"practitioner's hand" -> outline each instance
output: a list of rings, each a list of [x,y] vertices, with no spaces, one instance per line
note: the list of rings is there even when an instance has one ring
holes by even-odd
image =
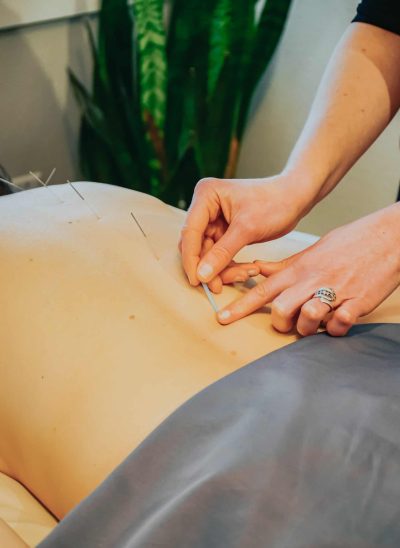
[[[230,265],[233,258],[239,250],[249,243],[262,242],[280,237],[292,230],[306,210],[306,192],[302,191],[298,181],[294,181],[287,176],[280,175],[266,179],[203,179],[197,184],[187,218],[182,230],[179,248],[182,254],[183,266],[191,285],[196,286],[200,281],[210,282],[225,268]],[[255,268],[251,266],[243,269],[241,275]],[[203,255],[206,239],[208,248]]]
[[[278,263],[256,261],[263,275],[267,277],[245,295],[218,313],[220,323],[227,324],[247,315],[268,303],[272,303],[272,324],[279,331],[288,333],[297,323],[297,330],[302,335],[311,335],[316,333],[322,321],[326,321],[326,329],[331,335],[338,336],[345,335],[358,318],[371,312],[400,285],[400,202],[343,227],[334,230],[305,250]],[[335,310],[329,315],[330,307],[312,296],[319,287],[328,287],[333,288],[337,296],[333,306]],[[221,275],[223,283],[230,283],[235,269],[227,268]]]
[[[254,263],[238,263],[232,260],[229,265],[231,282],[230,283],[247,281],[251,277],[256,276],[260,274],[260,267]],[[221,275],[216,275],[208,284],[208,288],[214,293],[221,293],[223,286]],[[202,247],[200,255],[200,259],[207,254],[214,244],[214,240],[212,238],[206,237],[203,241]]]

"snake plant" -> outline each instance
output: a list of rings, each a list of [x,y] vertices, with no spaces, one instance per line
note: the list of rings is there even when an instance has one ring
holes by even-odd
[[[88,23],[87,27],[94,65],[92,91],[87,90],[73,71],[69,71],[70,80],[82,113],[79,147],[82,173],[88,179],[117,184],[152,194],[173,205],[189,203],[197,180],[204,176],[233,177],[253,92],[274,52],[284,26],[291,0],[183,0],[102,0],[97,41]]]

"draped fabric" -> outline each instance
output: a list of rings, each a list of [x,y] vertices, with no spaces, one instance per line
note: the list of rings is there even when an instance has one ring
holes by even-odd
[[[40,547],[92,548],[97,547],[129,548],[150,547],[181,548],[356,548],[400,546],[400,324],[373,324],[354,327],[345,338],[335,338],[322,334],[306,338],[257,360],[204,389],[181,406],[147,437],[105,481],[58,525]]]

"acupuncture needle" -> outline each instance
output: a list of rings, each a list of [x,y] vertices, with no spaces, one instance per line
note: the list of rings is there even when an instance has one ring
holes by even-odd
[[[203,282],[201,282],[202,285],[206,295],[212,307],[217,314],[219,310],[219,309],[211,292],[207,284]]]
[[[218,307],[207,285],[207,284],[202,282],[202,285],[206,295],[212,307],[216,313],[219,311]],[[150,243],[150,241],[140,224],[134,214],[131,211],[131,215],[141,232],[145,238],[154,255],[156,256],[157,260],[159,260],[157,255],[154,249]]]
[[[97,218],[99,220],[100,220],[100,216],[97,213],[90,205],[88,202],[79,191],[75,187],[68,179],[67,182],[77,194],[84,202],[86,205]]]
[[[46,188],[47,187],[53,177],[54,173],[56,172],[56,168],[54,166],[53,170],[52,170],[44,184],[45,184]]]
[[[35,173],[31,171],[29,172],[31,176],[45,188],[55,196],[60,203],[64,203],[61,199],[48,185],[56,170],[54,167],[47,179],[44,183]]]
[[[159,260],[159,258],[155,250],[146,234],[135,216],[132,211],[130,214],[140,230],[143,235],[144,236],[149,247],[157,260]]]

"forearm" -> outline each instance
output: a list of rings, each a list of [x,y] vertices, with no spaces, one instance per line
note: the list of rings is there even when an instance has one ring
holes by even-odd
[[[344,35],[333,54],[323,77],[303,130],[290,156],[284,171],[289,176],[302,188],[305,198],[305,213],[332,190],[350,168],[386,127],[400,106],[400,80],[399,76],[400,56],[400,36],[367,24],[357,23],[351,25]]]

